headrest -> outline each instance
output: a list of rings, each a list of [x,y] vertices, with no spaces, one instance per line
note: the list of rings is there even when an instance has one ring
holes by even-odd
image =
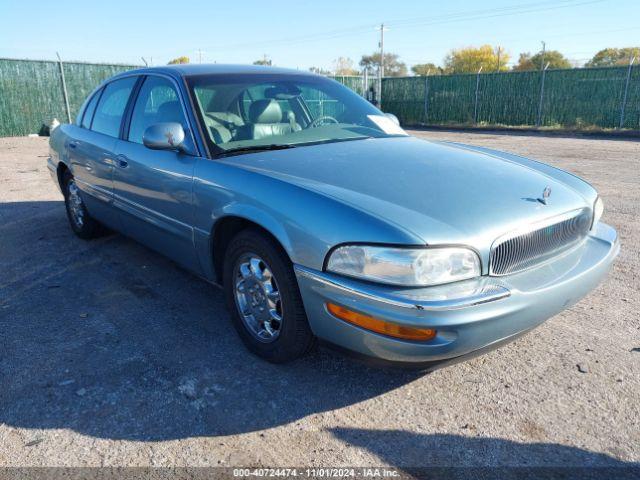
[[[244,123],[241,117],[231,112],[217,112],[211,111],[205,113],[206,117],[207,117],[219,123],[226,124],[232,124],[236,126],[240,126],[244,124]]]
[[[181,107],[179,102],[174,100],[175,101],[168,101],[160,105],[158,108],[157,114],[159,118],[166,122],[181,122],[182,116],[182,112]]]
[[[282,120],[282,111],[280,106],[277,101],[270,99],[260,99],[262,100],[257,100],[252,103],[249,108],[249,118],[252,123],[280,123]]]

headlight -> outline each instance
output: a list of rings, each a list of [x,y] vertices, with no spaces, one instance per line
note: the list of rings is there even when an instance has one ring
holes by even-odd
[[[370,281],[403,286],[426,286],[447,283],[471,278],[481,275],[480,260],[475,252],[469,249],[456,247],[416,248],[400,248],[376,246],[347,245],[336,248],[331,254],[327,263],[327,270],[336,273],[359,278]]]
[[[595,202],[593,210],[593,215],[592,228],[596,228],[595,227],[601,218],[604,210],[604,205],[602,200],[599,196]]]

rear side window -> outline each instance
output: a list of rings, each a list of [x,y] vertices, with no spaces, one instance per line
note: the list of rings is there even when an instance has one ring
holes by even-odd
[[[113,81],[106,86],[97,106],[91,128],[94,131],[118,138],[123,115],[125,111],[130,94],[137,80],[137,77],[129,77],[119,80]]]
[[[98,101],[100,97],[101,90],[94,94],[84,111],[83,118],[81,123],[81,127],[89,129],[91,127],[91,123]]]

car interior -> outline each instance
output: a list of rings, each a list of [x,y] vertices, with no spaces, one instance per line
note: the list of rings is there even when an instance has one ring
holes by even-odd
[[[196,90],[196,98],[209,134],[216,145],[243,140],[257,140],[273,136],[280,136],[302,130],[312,124],[312,115],[302,97],[300,91],[288,90],[282,86],[266,84],[248,87],[237,85],[216,86],[215,90],[202,87]]]

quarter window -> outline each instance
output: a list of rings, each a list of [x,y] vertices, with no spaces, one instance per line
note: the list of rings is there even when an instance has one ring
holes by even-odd
[[[167,79],[156,76],[149,76],[145,80],[139,93],[133,110],[128,137],[129,141],[142,144],[144,131],[153,124],[167,122],[180,123],[187,134],[185,140],[186,148],[190,151],[190,139],[187,128],[187,123],[176,91],[172,83]]]
[[[118,137],[123,116],[131,92],[137,80],[137,77],[128,77],[123,79],[114,81],[110,83],[106,86],[97,106],[91,129],[97,132],[114,137]]]
[[[88,129],[91,127],[91,123],[100,95],[101,91],[97,91],[94,95],[89,102],[84,112],[81,124],[82,127]]]

